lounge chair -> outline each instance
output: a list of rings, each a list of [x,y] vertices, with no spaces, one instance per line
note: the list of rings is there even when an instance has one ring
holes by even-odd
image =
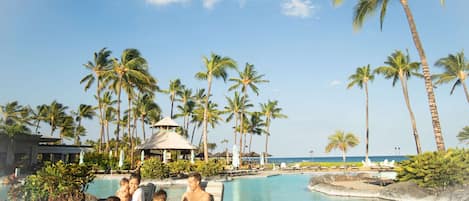
[[[153,199],[153,195],[156,190],[156,186],[152,183],[148,183],[140,185],[140,187],[143,191],[144,193],[145,201],[152,201]]]

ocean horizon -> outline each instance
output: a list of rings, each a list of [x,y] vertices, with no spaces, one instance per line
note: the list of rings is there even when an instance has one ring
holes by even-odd
[[[329,157],[319,156],[317,157],[268,157],[268,162],[271,163],[287,163],[308,162],[342,162],[342,157],[340,156],[333,156]],[[408,159],[408,155],[384,155],[382,156],[369,156],[369,160],[373,162],[381,162],[385,160],[399,162]],[[346,162],[360,162],[365,160],[365,156],[350,156],[346,157]],[[259,160],[259,157],[247,157],[247,160],[251,159],[252,160]]]

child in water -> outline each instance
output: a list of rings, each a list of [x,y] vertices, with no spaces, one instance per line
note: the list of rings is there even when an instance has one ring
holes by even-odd
[[[119,197],[121,201],[130,201],[131,195],[130,197],[129,186],[129,180],[125,177],[120,180],[120,187],[116,193],[117,197]]]

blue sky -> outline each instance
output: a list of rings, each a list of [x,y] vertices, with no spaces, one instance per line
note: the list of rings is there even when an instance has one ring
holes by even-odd
[[[259,96],[252,95],[252,101],[256,106],[269,100],[277,100],[288,118],[273,121],[269,151],[277,156],[307,156],[309,151],[313,149],[316,156],[330,156],[341,155],[336,151],[329,154],[324,153],[328,135],[339,129],[354,133],[364,142],[365,118],[364,109],[364,92],[357,88],[346,90],[347,79],[358,67],[369,64],[373,67],[382,65],[387,56],[397,49],[404,50],[408,48],[413,60],[419,59],[413,44],[403,10],[397,2],[390,3],[383,30],[379,30],[377,16],[370,19],[359,32],[352,29],[352,11],[355,1],[350,0],[335,9],[328,0],[97,0],[48,0],[44,1],[24,0],[6,0],[0,2],[0,55],[2,75],[0,82],[0,105],[17,99],[21,104],[34,106],[49,103],[56,100],[74,109],[81,103],[95,104],[92,91],[86,93],[78,82],[89,72],[81,65],[92,59],[93,53],[104,47],[113,51],[113,57],[119,57],[124,48],[138,48],[149,63],[151,74],[158,79],[160,88],[167,88],[169,81],[179,77],[185,85],[195,88],[206,88],[206,82],[196,80],[193,75],[202,69],[202,57],[212,52],[235,59],[241,69],[248,61],[271,82],[260,86],[261,92]],[[369,86],[370,100],[370,155],[396,154],[394,147],[399,146],[402,154],[415,154],[415,149],[408,112],[405,106],[400,85],[393,88],[390,81],[378,76]],[[469,44],[469,15],[465,10],[469,3],[463,0],[447,1],[443,8],[437,0],[429,1],[411,1],[410,4],[430,65],[440,58],[467,48]],[[463,127],[468,125],[468,107],[462,88],[457,88],[453,95],[449,95],[451,85],[442,85],[435,90],[446,147],[464,146],[456,140],[456,135]],[[416,117],[423,150],[431,151],[436,149],[423,80],[411,79],[409,83],[411,103]],[[209,131],[209,141],[219,142],[223,139],[232,139],[231,123],[224,123]],[[230,85],[219,80],[214,83],[214,101],[221,106],[225,105],[225,95],[232,95],[226,90]],[[169,115],[169,96],[158,93],[156,101],[164,111],[165,115]],[[98,134],[98,121],[84,122],[92,139]],[[264,137],[254,137],[253,151],[263,151]],[[349,151],[349,155],[363,155],[366,146],[362,143]],[[44,124],[41,132],[49,134],[50,128]],[[440,70],[431,65],[432,73]],[[235,72],[230,72],[230,76],[236,76]]]

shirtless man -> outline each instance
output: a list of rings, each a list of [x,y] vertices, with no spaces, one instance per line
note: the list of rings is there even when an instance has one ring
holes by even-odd
[[[188,179],[188,183],[189,191],[185,193],[182,197],[181,201],[211,201],[211,197],[209,193],[205,192],[201,187],[200,185],[201,181],[201,175],[198,173],[193,173],[189,175]]]

